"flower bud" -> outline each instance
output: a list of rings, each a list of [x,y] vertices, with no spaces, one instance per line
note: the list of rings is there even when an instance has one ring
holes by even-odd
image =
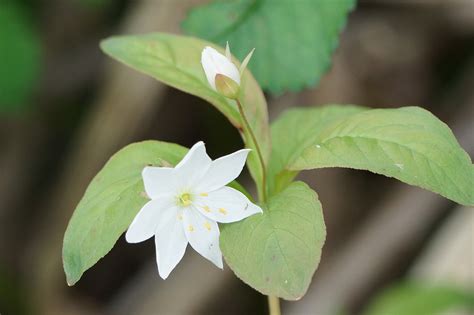
[[[233,99],[237,99],[238,97],[240,88],[238,84],[232,79],[222,74],[217,74],[215,77],[215,81],[216,89],[219,93],[228,98]]]
[[[242,63],[240,69],[233,63],[230,52],[229,46],[227,43],[225,54],[222,54],[215,49],[208,46],[203,49],[201,57],[201,63],[208,81],[212,88],[224,96],[232,99],[236,99],[239,93],[239,89],[241,81],[241,76],[252,55],[253,50],[250,52]]]

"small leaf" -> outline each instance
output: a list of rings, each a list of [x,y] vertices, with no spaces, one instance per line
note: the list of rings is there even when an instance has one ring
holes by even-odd
[[[0,6],[0,41],[2,44],[0,51],[0,110],[5,111],[10,111],[25,107],[32,93],[38,78],[40,67],[40,44],[39,37],[33,26],[27,13],[22,6],[14,2],[3,1]]]
[[[424,284],[412,283],[402,283],[385,291],[379,296],[375,300],[367,309],[363,314],[366,315],[379,315],[383,314],[398,315],[407,315],[411,314],[422,315],[428,315],[451,314],[450,312],[456,310],[471,310],[474,306],[474,294],[455,288],[443,286],[432,286]]]
[[[314,86],[330,65],[332,53],[337,46],[339,33],[345,25],[348,13],[354,6],[355,0],[280,0],[276,1],[268,0],[253,0],[225,1],[219,0],[196,8],[191,11],[188,17],[183,23],[184,30],[192,35],[207,39],[223,46],[228,40],[233,51],[241,60],[252,48],[256,48],[254,56],[249,66],[261,85],[272,92],[279,93],[285,90],[299,90],[306,86]]]
[[[424,188],[440,194],[461,204],[470,205],[474,204],[474,167],[468,154],[461,148],[449,127],[426,110],[415,107],[407,107],[396,109],[374,109],[370,110],[354,107],[331,106],[327,108],[297,109],[290,110],[273,125],[274,151],[282,150],[273,154],[280,160],[271,162],[272,172],[280,182],[288,179],[283,175],[290,170],[291,177],[299,170],[329,167],[345,167],[366,170],[396,178],[406,183]],[[285,148],[284,144],[294,147]]]
[[[212,89],[206,78],[200,61],[203,48],[209,45],[223,52],[225,50],[209,43],[196,38],[160,33],[154,33],[145,35],[112,37],[102,42],[101,47],[105,53],[129,66],[171,86],[204,99],[213,105],[226,116],[235,127],[242,131],[242,123],[235,101],[226,98]],[[242,103],[249,118],[251,127],[261,146],[265,160],[269,157],[270,146],[267,107],[265,98],[258,84],[249,71],[245,71],[242,77],[241,88],[243,98]],[[255,179],[259,181],[262,175],[262,171],[256,155],[256,151],[249,134],[245,133],[243,137],[248,147],[253,149],[249,156],[248,163],[250,172]],[[183,113],[183,115],[193,115],[193,113]]]
[[[275,295],[290,300],[297,300],[304,295],[311,281],[313,275],[319,263],[326,233],[321,207],[317,194],[302,182],[294,182],[281,193],[271,198],[263,213],[255,215],[236,223],[223,225],[220,240],[220,247],[228,264],[238,277],[255,289],[266,295]]]

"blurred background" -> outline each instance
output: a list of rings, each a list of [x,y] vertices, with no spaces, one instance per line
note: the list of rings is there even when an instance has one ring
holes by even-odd
[[[190,8],[209,1],[182,0],[0,0],[0,311],[1,315],[56,314],[150,315],[160,314],[261,314],[266,312],[266,298],[237,279],[227,266],[222,272],[190,250],[166,282],[161,280],[156,271],[153,241],[131,246],[121,238],[111,252],[88,271],[74,287],[67,287],[61,263],[62,240],[69,218],[91,179],[113,153],[127,144],[144,139],[158,139],[190,146],[200,139],[205,141],[213,158],[242,147],[239,135],[216,110],[201,100],[167,87],[108,58],[99,50],[99,40],[114,34],[130,34],[154,31],[181,32],[180,25]],[[318,191],[323,207],[328,233],[321,264],[305,297],[299,302],[282,302],[283,314],[377,314],[375,303],[402,305],[407,300],[421,294],[422,299],[412,302],[421,307],[405,315],[429,314],[422,308],[443,301],[457,301],[465,292],[474,291],[474,212],[432,193],[366,172],[342,169],[328,169],[301,173],[300,177]],[[366,0],[360,2],[350,15],[331,66],[316,88],[267,96],[271,121],[290,106],[316,106],[332,103],[347,103],[384,108],[416,105],[428,109],[450,126],[464,149],[474,155],[474,0]],[[473,308],[453,304],[444,314],[474,314]]]

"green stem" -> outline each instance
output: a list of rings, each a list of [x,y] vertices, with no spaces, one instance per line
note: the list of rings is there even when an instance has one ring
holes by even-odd
[[[266,168],[262,153],[258,142],[257,141],[252,129],[248,121],[241,103],[237,98],[236,101],[239,111],[244,123],[245,127],[245,128],[250,135],[254,144],[261,166],[262,172],[262,180],[260,190],[262,195],[261,198],[263,202],[266,202],[267,198],[266,191]]]
[[[269,313],[271,315],[281,315],[279,298],[278,297],[269,295],[268,297]]]

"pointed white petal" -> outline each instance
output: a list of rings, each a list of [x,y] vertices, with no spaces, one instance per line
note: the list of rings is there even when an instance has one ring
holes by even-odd
[[[255,48],[254,47],[244,59],[242,63],[241,64],[239,72],[241,76],[243,72],[246,68],[255,50]]]
[[[146,166],[142,172],[142,176],[144,184],[145,191],[150,198],[153,199],[160,197],[160,196],[172,193],[174,188],[176,187],[176,177],[173,168],[163,167],[156,167]]]
[[[240,85],[240,75],[239,71],[233,62],[232,62],[225,56],[213,48],[208,46],[203,50],[201,58],[201,62],[203,66],[207,78],[212,87],[216,90],[215,82],[215,78],[216,74],[221,74],[226,76],[230,78]]]
[[[144,241],[152,237],[161,221],[166,219],[168,213],[173,206],[172,198],[169,196],[152,200],[145,204],[135,217],[128,229],[125,236],[128,243],[136,243]]]
[[[215,77],[217,73],[217,68],[213,61],[210,51],[210,47],[205,47],[201,55],[201,63],[207,79],[209,83],[214,90],[216,90],[215,79]]]
[[[209,192],[220,188],[226,185],[238,177],[242,170],[245,164],[248,154],[252,150],[248,149],[243,149],[228,155],[219,158],[213,161],[212,162],[209,169],[204,176],[201,183],[198,186],[198,192]]]
[[[166,279],[182,258],[184,255],[188,241],[184,232],[182,221],[183,219],[180,209],[173,207],[160,222],[156,230],[155,242],[156,250],[156,258],[159,274],[161,278]]]
[[[257,213],[262,213],[262,209],[257,205],[253,204],[244,194],[230,187],[225,187],[207,194],[199,194],[194,204],[202,214],[209,218],[218,222],[225,223],[236,222]]]
[[[229,45],[228,40],[226,43],[226,51],[225,51],[227,59],[232,62],[232,58]]]
[[[183,224],[187,239],[193,248],[200,254],[212,262],[218,267],[222,269],[223,268],[222,255],[219,246],[219,229],[216,222],[205,217],[197,210],[193,207],[192,207],[183,211]]]
[[[200,182],[201,182],[204,175],[208,170],[210,166],[212,161],[208,155],[207,155],[204,143],[200,141],[193,146],[182,160],[178,164],[175,168],[176,179],[179,183],[179,188],[183,189],[187,189],[191,188],[195,186]]]

